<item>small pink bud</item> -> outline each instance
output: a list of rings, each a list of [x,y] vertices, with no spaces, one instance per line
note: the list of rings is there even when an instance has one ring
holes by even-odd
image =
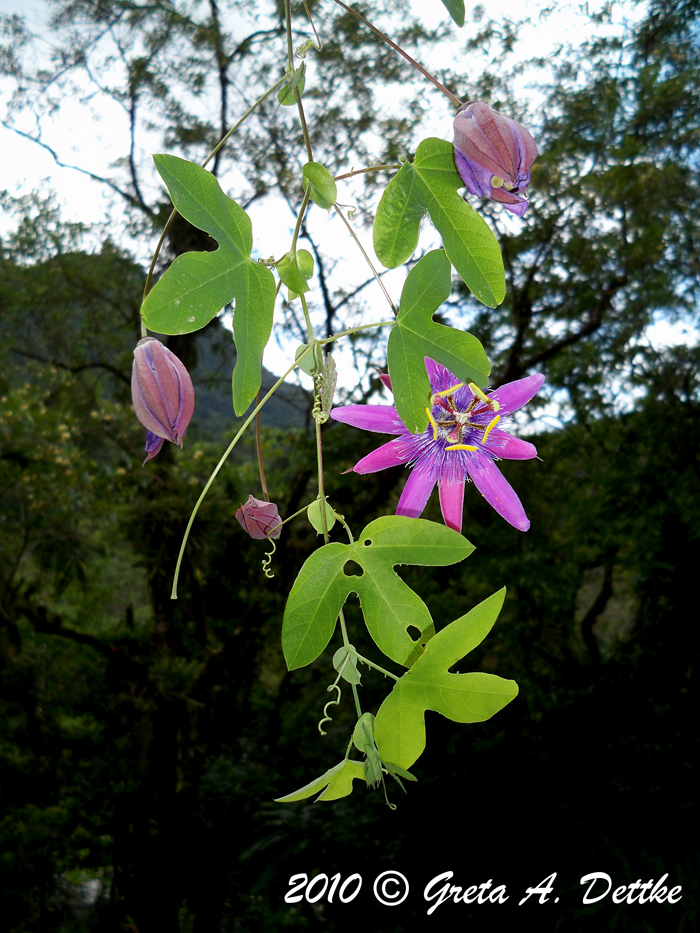
[[[132,401],[137,418],[147,430],[146,462],[157,455],[164,439],[181,446],[194,410],[195,397],[191,378],[181,361],[159,341],[151,336],[139,341],[134,352],[134,360],[132,372]]]
[[[281,520],[277,506],[273,503],[259,500],[249,495],[247,502],[241,505],[236,513],[236,518],[247,533],[254,539],[279,538],[282,528],[274,526],[281,526]]]
[[[528,208],[528,200],[517,195],[525,193],[530,181],[531,167],[537,155],[536,143],[527,129],[519,123],[497,112],[483,102],[473,101],[462,105],[454,120],[454,139],[456,168],[471,193],[501,202],[510,211],[522,216]]]

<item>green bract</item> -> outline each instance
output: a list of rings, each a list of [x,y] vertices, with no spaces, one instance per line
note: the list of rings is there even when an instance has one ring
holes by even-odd
[[[268,268],[250,259],[253,240],[251,220],[243,209],[224,194],[216,178],[203,168],[174,156],[155,155],[155,164],[168,189],[174,206],[185,219],[214,238],[220,246],[215,252],[187,252],[176,259],[146,297],[141,311],[147,328],[162,334],[184,334],[201,329],[235,298],[234,326],[237,360],[233,375],[233,401],[236,414],[242,416],[260,389],[262,354],[271,334],[275,295],[275,281]]]
[[[479,300],[491,308],[497,307],[505,296],[505,274],[499,245],[487,224],[457,192],[465,185],[455,168],[454,147],[444,140],[429,137],[418,145],[413,163],[405,163],[387,187],[378,206],[373,233],[375,251],[381,262],[389,268],[395,268],[408,260],[418,244],[421,219],[426,212],[441,235],[448,258],[468,287]]]

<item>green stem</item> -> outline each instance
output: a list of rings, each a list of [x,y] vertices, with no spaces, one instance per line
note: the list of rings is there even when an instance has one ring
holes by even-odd
[[[269,502],[270,500],[266,482],[262,452],[260,414],[259,409],[255,417],[256,439],[256,445],[258,462],[262,491],[265,501]],[[256,396],[256,405],[260,404],[260,389]]]
[[[308,191],[306,191],[303,198],[294,231],[291,251],[296,252],[296,246],[304,215],[309,202],[310,196]]]
[[[337,204],[333,206],[360,250],[380,287],[391,307],[394,314],[397,315],[398,311],[393,302],[385,286],[367,254],[348,221],[341,210]]]
[[[176,565],[171,595],[171,599],[177,599],[177,587],[181,565],[187,541],[196,515],[213,482],[242,435],[260,410],[298,364],[301,359],[310,351],[312,347],[307,347],[272,387],[241,427],[220,459],[200,495],[191,513],[183,538]]]
[[[334,181],[342,180],[359,174],[383,170],[398,170],[402,167],[400,163],[398,164],[386,164],[378,165],[356,170],[354,169],[349,172],[334,177]]]
[[[365,329],[370,329],[375,327],[388,326],[394,326],[395,322],[394,320],[390,320],[363,325],[358,326],[317,341],[321,345],[323,345],[334,342],[345,336],[351,335]]]
[[[348,6],[341,0],[333,0],[341,7],[361,21],[386,43],[402,56],[425,77],[429,80],[454,103],[459,107],[463,102],[451,92],[443,85],[430,73],[410,56],[387,36],[365,18],[362,14]]]
[[[352,648],[352,652],[357,659],[359,661],[376,670],[386,676],[390,677],[396,681],[400,681],[400,678],[387,670],[378,665],[361,655]]]

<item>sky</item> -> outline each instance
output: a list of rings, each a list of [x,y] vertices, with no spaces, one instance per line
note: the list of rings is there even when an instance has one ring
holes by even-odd
[[[114,207],[114,196],[103,186],[73,168],[59,168],[49,152],[0,125],[0,150],[3,154],[1,187],[14,197],[36,190],[54,192],[64,219],[91,224],[104,222]],[[41,125],[42,138],[59,156],[62,161],[105,175],[113,174],[112,162],[124,154],[124,140],[129,137],[127,115],[115,101],[102,101],[98,120],[91,118],[86,108],[74,99],[63,101],[59,112],[53,116],[43,115]],[[558,3],[518,34],[523,58],[531,55],[534,47],[540,55],[550,55],[559,44],[578,44],[590,34],[589,14],[607,6],[602,0],[592,0],[588,3]],[[283,254],[288,249],[294,217],[277,203],[257,203],[249,209],[255,233],[265,231],[264,239],[256,234],[256,246],[264,256]],[[23,15],[29,27],[42,39],[44,53],[48,50],[50,37],[46,29],[47,5],[43,0],[0,0],[1,13]],[[314,208],[309,223],[318,241],[334,243],[339,256],[355,255],[348,236],[339,219]],[[411,0],[413,9],[427,27],[436,28],[452,23],[439,0]],[[452,117],[449,108],[434,108],[423,135],[452,139]],[[280,346],[273,340],[266,351],[265,364],[274,373],[287,368],[294,347],[285,339]],[[646,337],[656,345],[683,340],[682,326],[660,321],[650,328]],[[520,18],[523,10],[522,0],[488,0],[488,16],[494,18]],[[620,31],[626,19],[641,15],[641,6],[630,2],[612,5],[609,31]],[[385,282],[396,302],[406,270],[400,269],[386,275]],[[370,256],[374,257],[369,229],[356,224],[354,230]],[[432,62],[429,52],[422,63],[439,71],[440,57],[445,55],[445,45],[439,45]],[[144,265],[149,261],[148,244],[130,243]],[[357,281],[357,258],[346,260],[348,282]],[[37,125],[27,116],[17,123],[28,134],[36,135]],[[352,183],[339,188],[339,200],[352,204]],[[10,85],[0,83],[0,117],[3,116]],[[11,228],[12,218],[0,216],[0,236]],[[528,2],[528,13],[548,7],[540,0]],[[523,80],[522,93],[532,99],[538,93]],[[459,44],[464,34],[455,28],[455,55],[459,54]],[[139,141],[147,157],[150,140],[143,136]],[[387,307],[379,307],[377,321],[386,317]],[[467,2],[467,21],[471,20],[471,3]],[[280,223],[280,209],[287,220]],[[152,183],[159,183],[154,173]],[[365,267],[359,274],[365,278]]]

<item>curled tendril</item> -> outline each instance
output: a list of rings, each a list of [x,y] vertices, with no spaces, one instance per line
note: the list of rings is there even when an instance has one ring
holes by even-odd
[[[274,574],[270,570],[271,561],[274,554],[276,550],[276,545],[274,539],[268,538],[269,541],[272,547],[271,551],[266,552],[265,558],[262,562],[262,567],[265,574],[268,578],[273,578]]]
[[[323,717],[318,724],[318,730],[321,735],[325,736],[328,734],[322,729],[322,725],[326,722],[331,722],[333,718],[328,715],[328,708],[333,705],[339,705],[341,701],[342,692],[336,681],[326,689],[330,692],[334,690],[336,691],[336,696],[326,703],[323,710]]]

